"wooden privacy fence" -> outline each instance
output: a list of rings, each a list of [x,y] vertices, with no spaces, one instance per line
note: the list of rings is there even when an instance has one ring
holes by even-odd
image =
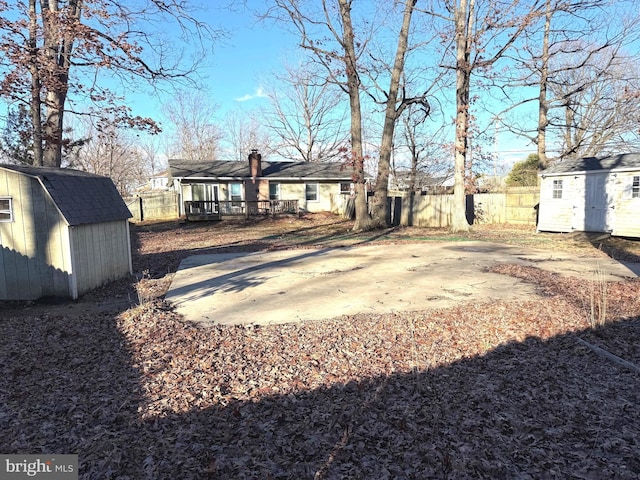
[[[537,221],[537,210],[539,199],[539,187],[513,187],[504,192],[467,195],[466,200],[466,216],[469,224],[478,223],[497,224],[510,223],[535,225]],[[389,197],[390,207],[390,224],[395,225],[429,227],[447,227],[451,225],[453,201],[453,195],[411,195],[405,192],[399,193],[390,193]]]
[[[539,187],[510,187],[505,192],[468,195],[466,199],[467,220],[471,223],[487,223],[494,224],[509,223],[535,225],[537,221],[537,207],[539,200]],[[390,224],[395,225],[429,227],[448,227],[451,223],[453,200],[453,195],[411,195],[406,192],[389,192],[390,212]],[[178,195],[174,192],[163,193],[143,195],[125,200],[133,216],[132,222],[179,219]],[[334,194],[331,198],[331,211],[349,218],[353,218],[355,211],[353,198],[348,195]],[[284,213],[290,209],[297,210],[297,201],[290,201],[295,203],[295,208],[287,203],[283,211],[273,208],[273,213]],[[229,214],[226,210],[234,206],[234,202],[226,202],[230,205],[221,206],[223,215]],[[239,214],[244,214],[244,210],[239,208]],[[285,204],[281,201],[278,208]]]
[[[161,193],[145,194],[135,197],[125,198],[124,200],[133,216],[130,221],[134,222],[164,220],[171,220],[179,217],[179,213],[178,196],[176,192],[159,192]]]

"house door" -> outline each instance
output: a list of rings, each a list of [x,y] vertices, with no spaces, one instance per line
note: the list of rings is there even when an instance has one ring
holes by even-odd
[[[612,201],[610,189],[608,186],[608,174],[587,174],[585,181],[585,231],[604,232],[610,231],[612,221],[613,209],[609,208]]]
[[[203,203],[201,208],[204,210],[203,213],[215,213],[217,212],[215,203],[218,201],[218,185],[210,184],[192,184],[191,187],[192,201],[202,201]]]

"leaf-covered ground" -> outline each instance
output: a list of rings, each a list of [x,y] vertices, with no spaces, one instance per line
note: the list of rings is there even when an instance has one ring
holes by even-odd
[[[607,289],[606,325],[590,328],[593,281],[559,277],[537,269],[508,265],[496,266],[494,271],[535,283],[546,297],[523,303],[462,304],[452,309],[378,315],[366,314],[292,325],[199,328],[181,320],[161,298],[180,259],[192,252],[291,248],[378,242],[447,240],[447,232],[404,229],[357,235],[348,232],[349,223],[326,219],[279,220],[253,225],[174,225],[134,227],[136,281],[115,283],[74,304],[46,305],[0,305],[0,451],[7,453],[79,453],[81,478],[92,479],[208,479],[447,479],[640,478],[640,374],[593,353],[580,339],[640,366],[640,281],[613,283]],[[505,241],[544,244],[545,240],[526,229],[477,230],[459,240],[505,236]],[[557,237],[553,246],[582,255],[604,255],[600,239]],[[627,258],[635,254],[635,243],[627,242],[612,252]]]

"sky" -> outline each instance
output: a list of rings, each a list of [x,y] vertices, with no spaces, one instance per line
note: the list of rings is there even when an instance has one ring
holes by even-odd
[[[215,6],[218,2],[213,2],[204,15],[199,15],[200,19],[207,21],[211,26],[223,28],[227,33],[227,37],[217,42],[213,47],[213,52],[207,60],[208,66],[199,72],[212,101],[218,105],[221,122],[226,113],[239,109],[250,112],[267,103],[265,91],[266,85],[272,72],[283,72],[283,64],[294,62],[301,54],[298,48],[299,38],[283,25],[259,21],[253,13],[241,7],[231,10],[222,6]],[[499,149],[507,166],[498,165],[497,173],[503,173],[510,168],[514,161],[523,160],[530,153],[536,152],[532,145],[523,149],[522,140],[513,140],[504,132],[498,134],[498,141],[491,147]],[[132,105],[137,115],[157,117],[161,114],[160,101],[144,95],[134,95]],[[258,9],[263,8],[264,3],[256,0],[249,0],[250,7]]]
[[[198,18],[205,21],[215,28],[223,28],[226,32],[226,36],[215,43],[212,52],[205,61],[208,65],[199,70],[200,79],[218,107],[221,115],[238,108],[252,108],[264,102],[266,97],[265,90],[265,80],[270,72],[280,70],[285,61],[298,55],[296,45],[297,38],[282,28],[272,24],[258,21],[252,13],[244,9],[233,11],[220,6],[214,6],[217,2],[212,2],[214,5],[207,7],[207,11],[199,13]],[[152,113],[159,111],[158,102],[150,102],[145,95],[137,97],[133,107]],[[252,2],[259,4],[263,2]]]

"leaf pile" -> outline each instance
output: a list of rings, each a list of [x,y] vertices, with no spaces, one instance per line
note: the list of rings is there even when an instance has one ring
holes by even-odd
[[[89,312],[69,307],[6,309],[0,319],[0,449],[4,453],[79,453],[82,479],[420,479],[431,478],[468,479],[608,478],[631,479],[640,478],[640,375],[605,360],[577,341],[577,336],[640,366],[640,282],[615,282],[608,287],[609,323],[597,329],[588,328],[584,304],[588,300],[589,282],[515,265],[498,265],[494,271],[535,283],[546,297],[522,303],[461,304],[451,309],[346,316],[324,321],[256,327],[221,326],[204,328],[185,322],[158,297],[180,255],[180,235],[164,232],[166,251],[154,245],[150,238],[139,237],[138,265],[147,270],[148,295],[142,305],[111,312],[95,308]],[[202,236],[201,250],[231,241],[231,237],[206,242]],[[245,249],[257,239],[234,245]]]

